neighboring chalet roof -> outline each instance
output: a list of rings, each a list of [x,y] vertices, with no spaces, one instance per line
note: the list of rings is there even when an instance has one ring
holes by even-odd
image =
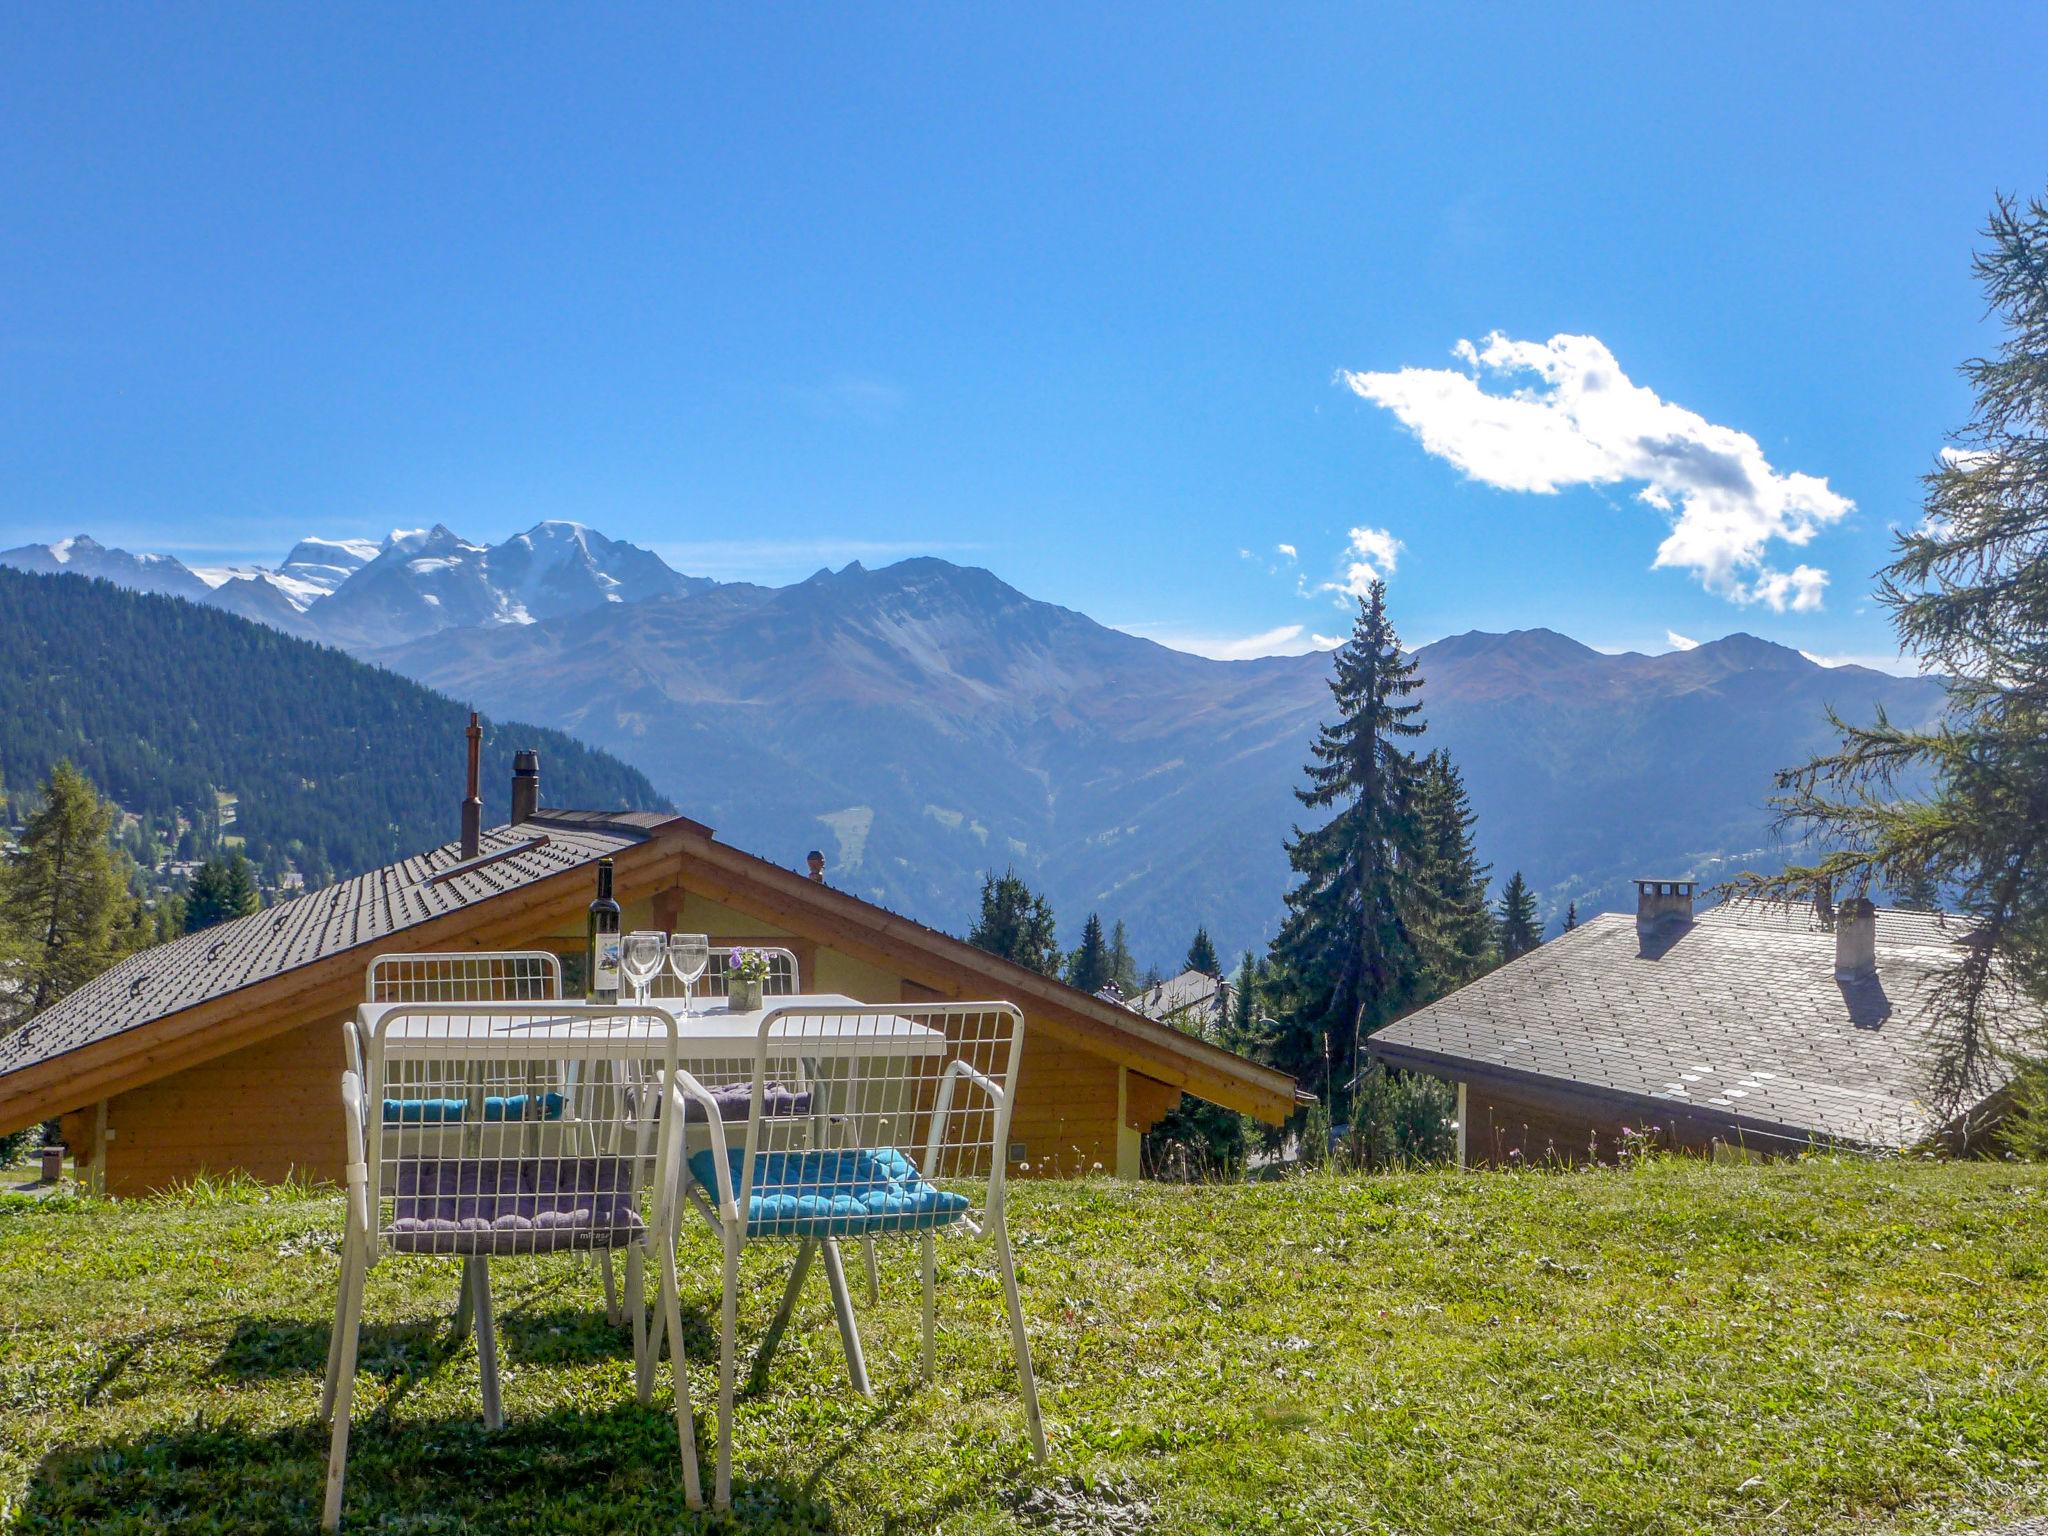
[[[1169,1020],[1196,1011],[1215,1012],[1228,1009],[1229,985],[1219,977],[1194,969],[1190,969],[1144,989],[1128,1005],[1136,1011],[1152,1019]]]
[[[344,1009],[360,995],[365,960],[403,932],[405,947],[436,949],[516,944],[541,918],[572,922],[589,898],[583,867],[608,854],[616,856],[622,901],[677,883],[771,918],[797,932],[823,933],[828,947],[859,955],[946,995],[995,996],[1017,1002],[1037,1022],[1170,1085],[1277,1122],[1293,1110],[1294,1084],[1286,1075],[972,947],[958,939],[715,840],[709,828],[679,815],[548,810],[523,823],[484,832],[479,858],[463,861],[454,843],[133,955],[0,1041],[0,1129],[34,1122]]]
[[[201,1002],[499,895],[646,840],[652,828],[668,818],[639,812],[612,816],[581,812],[551,813],[517,827],[498,827],[482,836],[479,857],[465,863],[456,842],[132,955],[0,1040],[0,1075],[124,1032]]]
[[[1883,1147],[1902,1147],[1942,1128],[1925,1097],[1928,1005],[1938,978],[1953,961],[1965,928],[1942,915],[1879,909],[1875,920],[1876,974],[1859,980],[1836,977],[1834,932],[1805,904],[1737,900],[1642,936],[1632,915],[1603,914],[1368,1038],[1367,1050],[1392,1064],[1458,1078],[1486,1078],[1526,1092],[1547,1086],[1625,1100],[1651,1115],[1675,1105],[1750,1135]]]

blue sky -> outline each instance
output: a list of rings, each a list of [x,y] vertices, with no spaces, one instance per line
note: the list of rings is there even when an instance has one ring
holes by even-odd
[[[1342,629],[1352,568],[1384,570],[1405,636],[1549,624],[1600,646],[1651,649],[1746,628],[1824,656],[1888,656],[1889,631],[1866,597],[1893,524],[1917,517],[1919,476],[1968,407],[1953,365],[1990,342],[1967,259],[1993,194],[2048,184],[2048,10],[2007,7],[1126,7],[989,8],[20,8],[0,71],[0,534],[8,543],[78,532],[204,562],[278,558],[298,534],[357,535],[438,521],[491,540],[545,517],[575,518],[659,549],[684,570],[771,581],[924,551],[988,566],[1026,591],[1172,642],[1228,653],[1303,646]]]

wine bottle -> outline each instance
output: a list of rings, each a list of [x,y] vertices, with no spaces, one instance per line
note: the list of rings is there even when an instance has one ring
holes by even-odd
[[[592,1001],[605,1004],[616,1003],[619,995],[621,946],[621,909],[613,894],[614,869],[611,857],[602,857],[597,864],[597,895],[588,908],[586,975],[587,996]]]

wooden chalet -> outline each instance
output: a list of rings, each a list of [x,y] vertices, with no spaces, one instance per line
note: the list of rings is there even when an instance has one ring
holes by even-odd
[[[805,990],[839,992],[869,1003],[996,997],[1019,1005],[1027,1021],[1011,1150],[1033,1175],[1101,1170],[1136,1177],[1141,1134],[1189,1093],[1277,1124],[1295,1105],[1290,1077],[987,953],[866,901],[717,841],[710,828],[680,815],[538,809],[537,764],[524,753],[509,826],[465,829],[472,855],[460,841],[131,956],[0,1042],[0,1131],[58,1116],[83,1173],[112,1194],[141,1194],[206,1172],[336,1179],[341,1171],[341,1024],[362,999],[366,968],[380,952],[530,948],[580,957],[597,859],[611,857],[626,928],[702,931],[716,944],[782,945],[797,954]]]

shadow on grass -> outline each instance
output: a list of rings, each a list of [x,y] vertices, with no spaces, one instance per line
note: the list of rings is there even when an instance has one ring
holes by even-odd
[[[351,1437],[343,1525],[359,1531],[580,1533],[667,1532],[831,1533],[842,1529],[832,1507],[800,1480],[735,1480],[733,1512],[718,1515],[686,1509],[673,1419],[658,1409],[630,1405],[517,1419],[493,1433],[471,1418],[410,1421],[393,1430],[380,1416],[358,1419]],[[14,1512],[13,1532],[231,1532],[317,1530],[325,1476],[328,1434],[316,1425],[259,1434],[231,1425],[202,1425],[67,1449],[44,1459]],[[699,1419],[699,1452],[708,1489],[714,1452],[707,1421]]]

